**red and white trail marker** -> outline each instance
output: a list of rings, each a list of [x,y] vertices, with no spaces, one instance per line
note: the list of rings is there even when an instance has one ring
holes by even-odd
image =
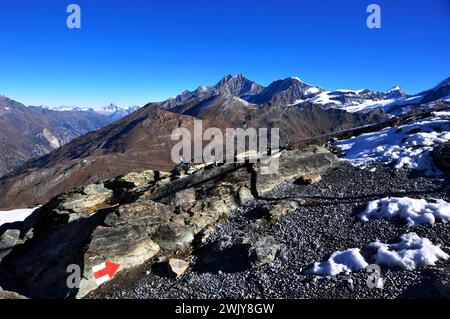
[[[92,268],[93,275],[96,281],[97,285],[100,285],[112,279],[112,278],[119,268],[120,266],[121,265],[117,264],[111,262],[107,261],[105,262],[100,264],[93,267]]]

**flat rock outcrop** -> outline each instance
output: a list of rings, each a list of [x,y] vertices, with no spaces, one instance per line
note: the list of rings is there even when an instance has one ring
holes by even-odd
[[[32,214],[11,233],[0,234],[3,243],[9,247],[0,264],[0,272],[14,285],[16,290],[28,297],[37,298],[80,298],[97,288],[91,268],[107,261],[120,265],[119,272],[137,266],[154,257],[171,258],[175,252],[184,252],[187,256],[191,251],[194,238],[222,218],[226,218],[228,212],[241,205],[242,201],[260,197],[266,192],[283,182],[296,179],[307,174],[318,174],[338,161],[337,157],[322,147],[312,146],[303,150],[281,151],[278,174],[262,175],[261,170],[264,163],[253,164],[247,163],[224,164],[204,166],[191,174],[183,176],[174,176],[166,173],[150,171],[129,174],[101,183],[93,184],[60,194]],[[266,249],[263,242],[256,242],[251,251],[251,262],[255,267],[271,262],[279,248],[275,243]],[[69,288],[66,283],[68,266],[74,264],[80,267],[82,273],[79,288]]]

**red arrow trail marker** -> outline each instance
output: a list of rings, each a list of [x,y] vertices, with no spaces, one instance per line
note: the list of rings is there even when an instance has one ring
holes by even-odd
[[[117,264],[107,261],[105,262],[100,264],[93,267],[92,268],[93,275],[96,281],[97,285],[100,285],[107,281],[109,281],[114,275],[116,273],[120,266],[121,265]]]

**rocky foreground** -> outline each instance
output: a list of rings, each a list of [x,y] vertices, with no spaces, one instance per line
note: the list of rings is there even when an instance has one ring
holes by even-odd
[[[322,147],[312,146],[303,150],[285,151],[279,156],[280,166],[278,174],[270,175],[260,174],[268,163],[251,164],[243,163],[215,165],[199,168],[189,175],[176,173],[172,174],[150,171],[129,174],[103,183],[93,184],[61,194],[36,211],[23,222],[2,226],[0,265],[2,271],[1,286],[8,290],[13,290],[34,298],[51,298],[82,297],[97,287],[91,268],[108,260],[120,265],[121,272],[135,267],[154,257],[169,257],[181,252],[188,255],[196,236],[221,219],[227,219],[229,212],[255,197],[259,197],[285,181],[298,179],[302,176],[319,173],[338,161],[337,157]],[[73,264],[81,266],[83,275],[78,289],[69,289],[66,283],[68,266]]]
[[[450,200],[450,192],[444,190],[448,184],[448,179],[437,179],[411,176],[409,172],[382,166],[374,166],[375,171],[359,169],[342,162],[332,166],[323,173],[321,181],[311,185],[305,185],[286,182],[267,194],[264,199],[253,200],[231,212],[226,220],[222,220],[213,228],[209,228],[199,236],[194,244],[192,255],[178,255],[191,263],[189,269],[182,278],[176,279],[167,278],[164,265],[164,258],[154,258],[132,272],[121,274],[109,285],[101,288],[88,296],[92,298],[445,298],[449,298],[450,266],[449,260],[424,268],[411,271],[382,267],[382,277],[384,281],[384,289],[369,289],[366,283],[368,274],[364,271],[325,277],[304,274],[314,262],[323,260],[334,251],[354,247],[363,247],[368,243],[377,239],[383,242],[395,242],[401,234],[412,231],[444,247],[450,247],[450,225],[442,223],[431,225],[408,226],[404,222],[379,219],[363,222],[355,217],[364,208],[368,201],[388,196],[409,196],[417,198]],[[252,252],[259,252],[259,259],[252,258]],[[368,251],[363,250],[363,255],[369,255]]]
[[[450,200],[448,176],[436,178],[415,176],[406,171],[378,165],[363,169],[353,167],[322,147],[311,146],[301,150],[283,151],[280,157],[280,171],[274,175],[261,175],[262,164],[238,163],[198,168],[190,174],[172,174],[150,171],[135,173],[61,194],[39,209],[22,223],[0,226],[0,287],[33,298],[337,298],[437,298],[448,297],[450,274],[450,261],[440,261],[435,265],[411,271],[382,267],[383,289],[369,289],[366,284],[368,273],[361,271],[342,273],[335,276],[318,276],[306,273],[314,263],[325,260],[334,251],[358,247],[368,261],[372,253],[366,245],[376,240],[386,243],[395,242],[403,233],[414,232],[430,240],[450,254],[450,228],[448,223],[408,225],[402,220],[375,219],[364,222],[356,218],[369,201],[390,196]],[[107,260],[120,264],[120,270],[111,281],[98,287],[93,278],[92,267]],[[79,289],[71,289],[66,286],[67,268],[71,264],[81,265],[84,274]]]

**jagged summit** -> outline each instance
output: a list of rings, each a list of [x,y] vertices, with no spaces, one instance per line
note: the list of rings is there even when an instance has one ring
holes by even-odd
[[[264,87],[246,78],[244,74],[233,75],[229,74],[220,79],[214,86],[201,86],[193,91],[185,91],[176,97],[162,102],[162,107],[166,109],[173,109],[188,103],[201,103],[215,96],[226,94],[231,94],[259,107],[266,105],[272,105],[278,107],[282,107],[296,105],[300,106],[309,103],[321,105],[327,108],[337,108],[352,112],[368,111],[375,108],[387,110],[396,105],[416,104],[425,103],[436,100],[448,100],[450,93],[450,77],[440,82],[436,87],[412,96],[404,91],[400,86],[396,85],[383,92],[375,91],[369,89],[355,90],[344,89],[329,91],[319,86],[304,82],[301,78],[293,76],[277,80]]]
[[[236,75],[228,75],[223,78],[213,86],[206,86],[202,85],[193,91],[184,90],[180,95],[162,102],[162,107],[166,109],[170,109],[189,102],[205,100],[214,96],[226,93],[239,97],[251,96],[260,93],[263,89],[263,87],[257,83],[248,79],[242,74]]]
[[[390,99],[399,99],[407,96],[408,94],[399,86],[395,86],[384,92],[385,96],[385,98]]]
[[[270,103],[278,105],[288,105],[293,103],[304,97],[306,91],[313,86],[303,82],[298,78],[294,77],[290,77],[285,79],[281,79],[273,82],[266,88],[260,93],[247,99],[249,101],[254,103],[261,104]]]
[[[248,79],[242,74],[235,75],[237,76],[228,75],[223,78],[213,87],[217,92],[224,93],[229,93],[239,97],[243,96],[252,95],[259,93],[263,90],[263,87],[255,82]]]

